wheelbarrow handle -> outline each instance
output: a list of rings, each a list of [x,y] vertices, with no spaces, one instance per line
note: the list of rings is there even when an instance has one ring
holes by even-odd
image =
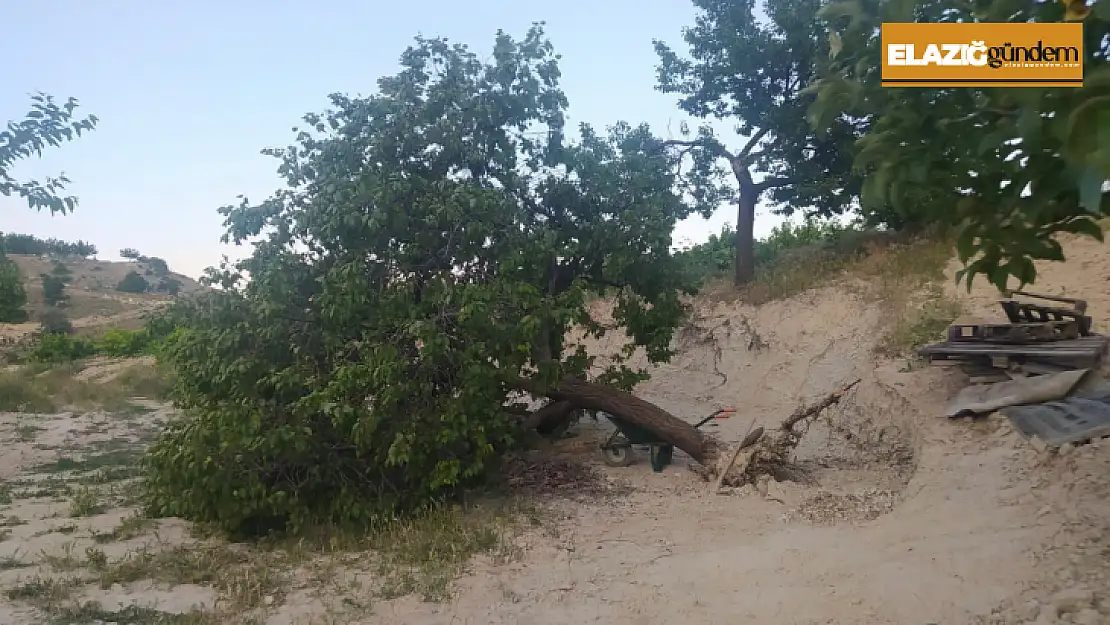
[[[718,410],[703,419],[695,424],[694,427],[698,428],[714,419],[726,419],[736,413],[736,409],[733,407],[726,407]]]

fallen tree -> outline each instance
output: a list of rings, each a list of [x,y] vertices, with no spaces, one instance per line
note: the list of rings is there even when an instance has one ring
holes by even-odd
[[[647,127],[618,123],[604,135],[583,124],[575,141],[567,139],[556,56],[537,25],[521,42],[499,33],[491,63],[447,41],[421,39],[402,56],[402,72],[379,81],[379,93],[362,99],[333,94],[331,111],[307,115],[295,145],[276,151],[287,186],[262,203],[225,207],[226,242],[255,244],[251,256],[210,271],[209,280],[224,288],[180,303],[160,322],[165,332],[177,328],[162,357],[176,370],[175,401],[193,416],[167,430],[148,456],[148,503],[152,512],[211,522],[239,532],[323,521],[366,522],[452,494],[483,481],[529,429],[553,431],[575,410],[602,410],[653,431],[702,462],[713,464],[724,446],[629,391],[647,374],[628,365],[637,351],[651,364],[671,358],[671,338],[687,312],[680,297],[694,291],[669,248],[677,220],[715,207],[684,195],[676,183],[676,156],[668,155]],[[594,337],[623,330],[625,345],[602,369],[585,350],[565,347],[572,327]],[[613,299],[613,322],[605,326],[592,318],[585,302],[599,294]],[[522,391],[541,403],[536,411],[509,400]]]

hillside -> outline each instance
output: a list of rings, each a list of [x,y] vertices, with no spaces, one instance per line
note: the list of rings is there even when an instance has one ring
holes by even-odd
[[[781,298],[718,287],[694,299],[694,315],[675,340],[676,355],[635,392],[689,421],[729,404],[740,411],[714,431],[725,441],[738,441],[751,426],[774,427],[795,408],[859,378],[859,387],[806,434],[795,458],[800,475],[717,493],[684,467],[684,454],[665,472],[653,473],[645,459],[620,469],[603,464],[597,446],[612,430],[608,422],[583,421],[549,451],[566,464],[546,464],[548,473],[516,476],[548,485],[550,497],[524,507],[529,523],[514,525],[496,508],[462,517],[445,514],[314,551],[305,546],[249,547],[191,538],[188,524],[178,519],[143,518],[131,487],[135,459],[174,413],[157,402],[105,411],[1,415],[0,476],[10,486],[10,501],[0,512],[11,521],[0,555],[10,567],[0,577],[9,599],[0,598],[0,620],[19,623],[44,613],[81,614],[123,622],[131,613],[186,622],[349,623],[565,623],[597,620],[614,623],[991,623],[1106,623],[1110,617],[1105,553],[1110,552],[1110,445],[1095,443],[1058,453],[1033,447],[997,414],[976,421],[943,419],[939,410],[967,378],[952,369],[920,367],[910,356],[916,343],[934,340],[955,314],[998,317],[996,295],[983,283],[971,291],[951,288],[954,267],[943,244],[917,243],[874,250],[869,257],[847,263],[821,283],[787,293],[780,285],[800,282],[776,278]],[[1110,321],[1110,290],[1101,278],[1110,264],[1110,249],[1094,241],[1066,238],[1067,264],[1044,264],[1036,291],[1086,297],[1098,331]],[[93,395],[89,388],[150,366],[140,359],[127,374],[99,363],[84,366],[66,390],[77,402]],[[592,354],[612,353],[615,338],[578,338]],[[591,312],[603,320],[612,304],[600,299]],[[44,587],[53,594],[29,601],[19,598]],[[134,390],[112,394],[117,402]]]
[[[0,333],[9,338],[18,338],[38,328],[37,318],[48,308],[44,302],[40,275],[52,273],[57,262],[63,264],[70,273],[69,282],[64,291],[70,297],[62,309],[72,322],[78,334],[88,334],[107,328],[135,329],[141,325],[144,313],[169,303],[174,297],[164,292],[128,293],[118,291],[116,287],[130,271],[136,271],[152,284],[157,284],[162,277],[174,279],[180,284],[180,294],[188,294],[204,288],[194,279],[171,271],[159,273],[156,266],[145,260],[117,262],[75,257],[58,257],[50,255],[7,254],[20,270],[28,298],[26,309],[30,316],[30,322],[21,324],[0,324]]]

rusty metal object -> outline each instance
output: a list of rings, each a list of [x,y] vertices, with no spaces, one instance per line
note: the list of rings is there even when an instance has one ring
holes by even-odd
[[[1021,344],[1072,339],[1080,337],[1079,323],[1073,319],[1059,321],[1016,323],[953,323],[948,330],[948,342],[981,342]]]
[[[1087,301],[1081,299],[1052,296],[1017,290],[1006,290],[1005,296],[1011,299],[1016,295],[1050,301],[1072,304],[1072,308],[1079,313],[1085,313],[1087,308]]]
[[[1050,296],[1022,291],[1007,291],[1006,296],[1010,298],[999,302],[1011,323],[1042,323],[1054,321],[1075,320],[1080,336],[1090,336],[1093,321],[1090,316],[1085,315],[1087,308],[1087,302],[1081,299]],[[1051,306],[1043,306],[1013,299],[1015,295],[1070,304],[1070,308]]]

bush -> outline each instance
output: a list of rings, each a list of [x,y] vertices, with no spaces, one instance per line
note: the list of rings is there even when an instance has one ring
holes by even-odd
[[[152,347],[152,341],[148,332],[144,330],[130,331],[115,329],[109,329],[94,341],[94,349],[98,355],[119,357],[136,356],[149,353]]]
[[[70,298],[65,292],[66,281],[62,278],[54,275],[46,274],[40,274],[43,291],[43,297],[44,303],[48,306],[57,306],[66,302]]]
[[[0,322],[9,323],[19,323],[27,321],[28,316],[24,308],[27,302],[27,297],[21,273],[17,265],[10,259],[0,254]]]
[[[94,356],[129,357],[153,353],[158,342],[145,330],[130,331],[115,329],[111,329],[92,339],[71,337],[68,332],[48,329],[46,315],[43,315],[43,328],[28,355],[28,360],[35,362],[57,364]],[[55,320],[50,323],[62,324],[61,320]],[[68,318],[63,322],[68,324]]]
[[[94,356],[96,352],[95,344],[87,339],[77,338],[64,334],[53,333],[39,335],[27,358],[32,362],[58,364]]]
[[[142,276],[133,270],[126,274],[124,278],[120,281],[116,287],[117,291],[129,293],[147,293],[150,289],[150,283]]]
[[[159,276],[163,276],[169,273],[168,265],[165,260],[157,257],[143,257],[142,260],[148,264],[154,275]]]
[[[824,222],[814,219],[809,219],[799,224],[788,222],[774,228],[768,236],[754,243],[754,254],[757,272],[768,269],[773,265],[782,262],[792,255],[819,246],[836,246],[840,240],[846,236],[859,231],[858,227],[851,225],[847,226],[831,221]],[[719,234],[711,235],[705,243],[692,246],[677,253],[676,256],[683,260],[685,269],[700,281],[728,276],[734,267],[735,231],[727,224]]]
[[[63,334],[68,335],[73,333],[74,329],[69,319],[65,313],[56,309],[49,309],[40,316],[40,327],[39,331],[40,335],[55,334]]]
[[[171,295],[177,295],[180,291],[182,286],[182,282],[176,279],[169,277],[162,277],[156,287],[156,291],[167,293]]]

